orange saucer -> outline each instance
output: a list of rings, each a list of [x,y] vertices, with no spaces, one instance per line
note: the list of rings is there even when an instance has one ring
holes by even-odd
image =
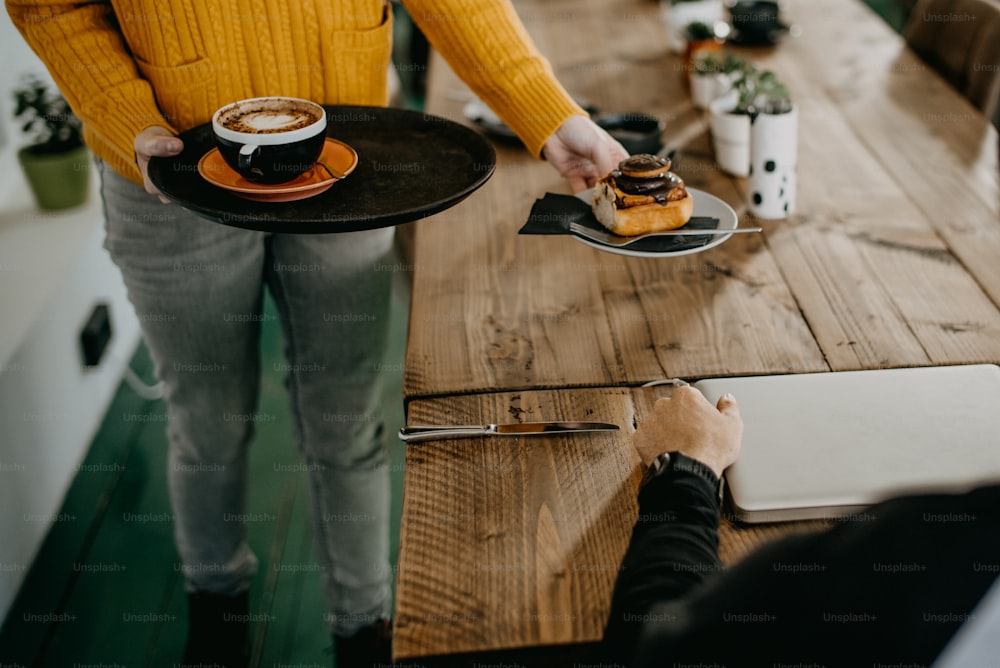
[[[219,152],[218,148],[213,148],[200,159],[197,166],[199,174],[207,181],[216,186],[227,190],[245,199],[263,202],[284,202],[300,200],[315,196],[324,192],[340,179],[332,177],[322,166],[317,164],[310,170],[288,182],[275,185],[263,185],[254,183],[246,179],[227,164]],[[327,137],[319,161],[346,176],[354,170],[358,163],[358,156],[354,149],[343,142]]]

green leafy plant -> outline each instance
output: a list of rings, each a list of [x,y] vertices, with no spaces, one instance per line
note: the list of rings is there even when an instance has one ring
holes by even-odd
[[[792,107],[790,90],[787,85],[780,81],[776,74],[770,71],[760,72],[757,82],[757,88],[753,103],[754,108],[760,113],[773,114],[780,114],[790,112]]]
[[[721,51],[704,50],[694,53],[692,66],[696,74],[731,74],[735,72],[740,72],[752,66],[745,58],[726,50]]]
[[[52,91],[47,83],[36,76],[30,74],[14,92],[15,106],[14,116],[22,122],[21,130],[32,137],[32,144],[27,150],[36,154],[54,154],[76,149],[83,145],[82,132],[82,122],[73,112],[64,97],[57,91]]]
[[[771,114],[778,114],[790,112],[792,108],[790,89],[777,76],[774,72],[767,70],[761,71],[749,64],[734,83],[734,87],[738,94],[738,100],[734,111],[752,116],[762,113]]]
[[[695,42],[708,40],[712,40],[716,38],[716,33],[714,28],[703,22],[695,21],[685,26],[684,31],[685,38],[690,42]]]

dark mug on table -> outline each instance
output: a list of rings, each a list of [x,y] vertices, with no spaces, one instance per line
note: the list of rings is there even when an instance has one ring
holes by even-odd
[[[728,5],[732,28],[737,42],[752,44],[765,44],[773,42],[776,38],[786,27],[781,21],[779,3],[773,0],[736,0]]]

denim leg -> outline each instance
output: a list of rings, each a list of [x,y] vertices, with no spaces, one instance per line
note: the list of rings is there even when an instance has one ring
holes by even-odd
[[[244,511],[247,453],[259,391],[259,315],[262,307],[264,234],[217,225],[173,205],[164,205],[136,185],[102,166],[102,190],[107,218],[105,246],[121,271],[130,299],[141,322],[143,338],[150,351],[158,378],[164,383],[168,414],[168,483],[174,515],[175,535],[189,589],[233,595],[247,588],[258,564],[245,539]]]
[[[389,478],[384,441],[380,367],[386,348],[392,273],[383,269],[392,256],[392,228],[363,232],[311,236],[277,235],[271,238],[267,267],[268,284],[281,312],[286,337],[289,374],[286,379],[290,395],[296,439],[308,470],[314,538],[331,611],[330,630],[343,635],[390,614],[391,596],[388,551]]]

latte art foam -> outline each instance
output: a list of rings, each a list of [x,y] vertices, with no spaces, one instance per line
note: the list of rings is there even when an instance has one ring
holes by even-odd
[[[235,132],[254,134],[265,134],[294,131],[309,126],[318,121],[319,117],[314,110],[284,106],[280,108],[263,108],[257,107],[232,109],[219,119],[223,127]]]

